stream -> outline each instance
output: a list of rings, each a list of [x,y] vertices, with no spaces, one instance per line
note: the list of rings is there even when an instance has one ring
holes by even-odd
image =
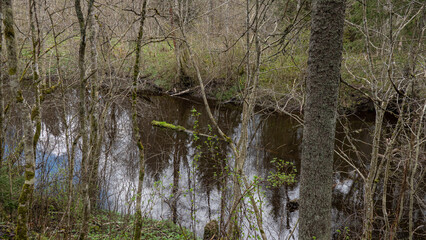
[[[231,177],[234,160],[231,151],[225,142],[151,126],[151,120],[163,121],[211,135],[215,135],[215,130],[210,127],[210,123],[201,100],[161,96],[155,96],[141,103],[139,122],[145,150],[145,172],[142,201],[142,212],[145,217],[163,220],[169,219],[202,237],[205,225],[212,220],[219,221],[221,214],[227,217],[232,200],[232,190]],[[269,239],[287,239],[295,226],[297,230],[299,186],[298,180],[300,168],[300,147],[302,136],[302,126],[294,119],[288,116],[267,112],[257,112],[250,123],[249,132],[250,145],[244,171],[249,181],[260,179],[254,188],[254,196],[262,210],[263,226]],[[101,179],[100,190],[101,206],[108,210],[126,213],[134,213],[138,171],[138,152],[132,137],[130,106],[127,102],[112,105],[105,131],[106,133],[99,169]],[[349,228],[358,230],[361,226],[360,217],[362,206],[362,184],[357,173],[344,161],[336,155],[334,165],[333,210],[333,230]],[[240,138],[241,124],[241,107],[233,105],[221,105],[213,104],[211,109],[221,129],[236,142]],[[59,123],[54,120],[44,119],[43,130],[39,145],[50,150],[54,156],[64,155],[64,135],[59,132],[52,134]],[[371,142],[372,118],[367,116],[363,118],[351,117],[348,123],[355,138],[361,140],[357,147],[368,156],[371,147],[366,143]],[[248,199],[245,197],[241,216],[244,239],[253,239],[257,237],[255,217]],[[286,174],[295,173],[296,182],[273,187],[268,178],[278,170],[274,160],[285,164],[283,170]],[[337,128],[336,147],[342,147],[349,157],[354,154],[344,147],[345,135],[340,124]],[[296,230],[290,239],[298,239]],[[66,166],[66,158],[55,158],[61,160]]]

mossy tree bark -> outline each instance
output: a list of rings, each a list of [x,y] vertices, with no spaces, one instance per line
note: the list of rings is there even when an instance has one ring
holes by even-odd
[[[14,45],[14,40],[6,37],[6,30],[3,30],[3,23],[8,25],[8,21],[5,21],[5,15],[8,14],[6,11],[6,1],[0,1],[0,82],[0,94],[1,106],[0,113],[1,121],[0,125],[1,129],[0,142],[1,151],[0,158],[0,167],[1,169],[4,156],[5,138],[6,114],[9,108],[12,103],[10,101],[14,98],[8,98],[9,104],[5,106],[6,96],[4,93],[7,88],[7,74],[4,74],[7,68],[5,63],[8,62],[8,71],[15,64],[17,60],[13,64],[13,58],[16,58],[16,54],[12,54],[16,51],[16,45]],[[13,199],[13,192],[12,165],[13,157],[9,155],[5,161],[7,161],[8,168],[10,201],[14,200]],[[3,51],[4,47],[3,38],[3,34],[5,34],[7,55],[3,56],[4,52]],[[15,151],[22,153],[23,149],[23,142],[21,141]],[[9,31],[13,30],[13,26],[8,26]],[[11,79],[16,76],[12,75]],[[13,12],[9,12],[11,13],[13,17]],[[8,10],[11,11],[12,9]],[[14,32],[13,35],[14,38]]]
[[[135,51],[136,52],[135,61],[133,69],[133,78],[132,101],[132,112],[133,110],[132,118],[133,130],[134,138],[136,142],[139,153],[139,174],[136,197],[136,221],[134,231],[134,235],[133,239],[137,240],[141,239],[142,217],[141,207],[143,180],[144,180],[145,170],[144,148],[143,146],[139,126],[138,116],[137,95],[137,91],[138,79],[140,72],[140,63],[141,47],[141,43],[143,36],[143,29],[145,21],[147,0],[143,0],[140,16],[140,22]]]
[[[96,206],[96,201],[98,193],[98,187],[97,189],[98,179],[98,172],[100,157],[101,145],[101,135],[99,127],[99,89],[98,66],[98,59],[97,42],[98,28],[95,17],[95,12],[94,10],[90,12],[89,19],[88,18],[90,30],[89,34],[90,52],[90,58],[91,82],[91,104],[89,113],[90,119],[90,142],[91,150],[89,151],[90,155],[89,165],[90,173],[89,194],[92,208]]]
[[[312,239],[331,239],[331,209],[333,161],[335,130],[338,100],[338,94],[342,53],[342,42],[345,11],[345,0],[318,0],[313,2],[310,44],[309,46],[308,73],[306,85],[306,101],[304,115],[304,125],[302,147],[300,202],[300,212],[299,239],[305,240]]]
[[[26,161],[25,168],[25,182],[23,186],[19,200],[18,213],[18,219],[16,231],[17,235],[17,239],[28,239],[27,232],[27,223],[28,221],[30,200],[33,192],[35,180],[35,152],[41,130],[40,103],[40,98],[38,82],[39,78],[37,47],[38,44],[36,38],[33,11],[35,8],[35,2],[31,0],[29,2],[29,16],[32,44],[32,64],[33,86],[35,93],[34,97],[35,99],[35,104],[30,108],[28,112],[25,110],[21,111],[24,113],[23,119],[24,125],[24,152]],[[27,105],[21,104],[24,109],[27,109]],[[21,86],[20,91],[25,87]],[[23,97],[21,101],[24,101]]]
[[[3,63],[5,62],[3,58],[3,23],[2,25],[3,19],[3,1],[0,1],[0,169],[2,168],[4,152],[4,121],[5,117],[4,110],[4,78],[3,74],[4,72],[4,68]]]
[[[26,107],[21,113],[24,121],[25,147],[24,146],[26,164],[25,165],[25,181],[19,200],[18,212],[17,229],[16,228],[17,239],[27,239],[27,218],[29,197],[30,197],[34,184],[33,163],[33,157],[31,140],[32,134],[31,130],[28,125],[26,118],[29,112]],[[19,107],[24,107],[21,88],[17,76],[17,52],[14,25],[13,9],[11,0],[5,0],[3,3],[3,11],[4,17],[3,22],[5,29],[5,37],[7,52],[9,83],[12,91],[16,97]],[[28,139],[30,140],[28,144]]]
[[[83,197],[83,218],[82,225],[79,237],[81,240],[86,238],[88,233],[88,225],[87,223],[90,216],[90,199],[89,195],[90,175],[89,153],[88,136],[86,127],[87,109],[86,103],[87,99],[86,92],[87,79],[85,75],[85,56],[87,41],[87,29],[88,21],[84,17],[81,4],[81,0],[75,0],[74,4],[75,10],[78,20],[80,31],[79,58],[78,56],[79,79],[80,83],[79,88],[79,112],[80,136],[82,140],[82,157],[81,161],[82,177],[83,189],[82,193]],[[91,14],[94,2],[94,0],[89,0],[87,9],[88,17]]]
[[[4,33],[6,45],[7,56],[8,72],[10,79],[10,84],[13,90],[17,91],[18,84],[19,82],[15,80],[17,72],[17,48],[15,40],[14,21],[12,5],[12,0],[2,0],[3,8],[3,15]]]
[[[41,45],[40,34],[40,29],[36,29],[36,25],[38,20],[36,16],[36,4],[35,0],[29,0],[29,22],[31,35],[32,49],[32,70],[33,82],[31,87],[34,89],[34,104],[31,109],[31,121],[33,121],[35,125],[35,131],[33,139],[33,149],[35,155],[36,149],[41,132],[41,96],[39,80],[40,78],[39,61],[39,57]]]
[[[34,21],[36,21],[33,14],[35,7],[34,1],[29,0],[29,19],[32,43],[32,67],[33,81],[30,86],[25,86],[17,77],[17,52],[15,36],[12,3],[10,0],[5,0],[3,7],[4,14],[5,36],[8,54],[9,74],[11,90],[15,95],[20,111],[23,124],[24,136],[25,175],[25,180],[18,202],[18,214],[16,232],[16,239],[28,239],[27,233],[28,229],[27,227],[30,201],[34,187],[35,179],[35,150],[40,134],[41,129],[40,114],[40,96],[38,86],[39,73],[38,66],[38,54],[37,47],[39,42],[36,38]],[[24,98],[23,90],[27,87],[35,90],[33,105]]]

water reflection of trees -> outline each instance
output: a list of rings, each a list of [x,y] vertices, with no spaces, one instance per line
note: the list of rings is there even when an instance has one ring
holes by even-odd
[[[197,209],[200,220],[199,226],[210,220],[223,216],[222,208],[226,211],[230,197],[226,189],[227,185],[226,174],[222,174],[232,159],[227,159],[230,150],[225,142],[201,137],[199,141],[194,141],[193,136],[184,133],[151,127],[151,120],[164,121],[192,129],[195,120],[190,109],[195,108],[201,114],[198,118],[200,132],[209,133],[209,120],[203,106],[199,102],[166,97],[151,97],[151,103],[145,102],[139,106],[141,110],[140,123],[145,148],[146,162],[146,176],[145,191],[150,194],[156,191],[153,182],[164,181],[166,195],[161,195],[155,204],[162,204],[162,216],[168,217],[177,223],[188,224],[189,198],[184,196],[186,190],[192,186],[196,186]],[[101,206],[114,210],[121,210],[125,212],[132,212],[132,200],[134,184],[137,174],[136,149],[131,141],[131,129],[126,128],[129,120],[129,107],[125,101],[112,104],[105,124],[104,159],[100,166],[101,176],[100,190]],[[275,158],[293,162],[299,171],[299,146],[301,139],[301,126],[288,117],[273,114],[271,115],[256,115],[250,127],[257,130],[250,130],[251,143],[246,166],[249,178],[256,175],[266,179],[270,171],[278,170],[270,161]],[[333,196],[334,218],[337,227],[347,225],[353,229],[360,226],[357,213],[362,209],[362,184],[350,166],[336,154],[335,168],[336,174]],[[298,184],[267,189],[268,183],[264,181],[261,186],[265,192],[264,204],[265,223],[275,222],[273,228],[281,237],[297,217],[294,213],[289,213],[286,203],[297,199]],[[239,137],[240,125],[240,109],[224,106],[215,108],[214,115],[225,133],[235,139]],[[368,159],[370,132],[368,122],[363,119],[343,119],[345,126],[349,126],[349,130],[353,139],[357,139],[356,146],[363,153],[367,153],[363,158]],[[347,154],[350,158],[355,159],[355,153],[348,146],[347,131],[340,125],[337,130],[336,148]],[[45,131],[58,136],[63,135],[64,125],[49,114],[44,114]],[[196,152],[200,153],[196,174],[191,175],[190,168]],[[55,108],[45,110],[60,116],[62,110]],[[399,191],[390,189],[389,193],[393,194]],[[72,115],[73,109],[68,109],[68,115]],[[39,186],[45,188],[46,184]]]

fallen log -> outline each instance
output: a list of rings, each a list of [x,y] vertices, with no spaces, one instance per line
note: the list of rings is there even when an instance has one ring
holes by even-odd
[[[189,130],[182,126],[178,125],[171,124],[163,121],[158,121],[154,120],[150,123],[155,127],[163,128],[180,132],[182,132],[193,135],[205,137],[219,140],[223,140],[222,139],[215,135],[214,136],[202,133],[200,133],[196,131]]]

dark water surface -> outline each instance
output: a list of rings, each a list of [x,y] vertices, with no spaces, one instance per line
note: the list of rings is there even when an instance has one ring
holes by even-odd
[[[183,126],[188,129],[195,129],[200,132],[214,135],[216,131],[208,129],[210,122],[200,100],[159,96],[150,98],[152,102],[143,102],[140,106],[140,127],[142,132],[146,163],[143,193],[143,214],[147,217],[158,219],[169,219],[188,228],[202,236],[205,224],[211,220],[219,220],[221,215],[227,216],[232,200],[232,190],[231,177],[225,177],[222,172],[232,173],[233,159],[231,151],[225,142],[212,140],[202,137],[197,140],[190,134],[152,127],[151,120],[157,120]],[[267,180],[270,173],[276,172],[277,168],[271,161],[276,158],[293,164],[297,170],[296,181],[300,167],[300,145],[302,137],[302,126],[295,120],[288,116],[272,113],[258,112],[250,124],[249,133],[250,145],[244,171],[250,182],[256,177],[263,179],[255,189],[255,196],[261,207],[264,226],[268,239],[286,239],[296,225],[298,217],[297,202],[299,195],[299,186],[298,182],[273,188]],[[106,126],[105,142],[99,171],[102,178],[101,201],[106,209],[128,213],[134,212],[138,172],[137,150],[132,139],[131,118],[129,103],[120,103],[112,106]],[[359,229],[361,208],[362,184],[353,168],[336,155],[335,166],[333,207],[334,229]],[[223,131],[236,142],[240,138],[241,124],[241,109],[233,105],[213,105],[213,113]],[[368,160],[369,144],[372,130],[371,119],[367,120],[354,117],[348,123],[352,136],[361,141],[355,143]],[[53,155],[64,155],[64,142],[59,140],[53,144],[52,138],[64,137],[63,133],[52,134],[58,124],[58,120],[45,119],[44,129],[40,144],[54,150]],[[256,238],[256,226],[248,199],[245,198],[242,217],[244,238]],[[338,127],[336,146],[343,149],[349,157],[354,156],[350,149],[343,146],[347,141],[342,127]],[[296,231],[292,239],[298,239]],[[194,116],[193,109],[200,115]],[[77,121],[70,118],[71,123]]]
[[[170,219],[202,235],[204,226],[208,221],[220,218],[221,206],[229,210],[232,199],[230,178],[225,179],[220,173],[225,169],[231,172],[234,160],[228,146],[222,141],[211,141],[202,137],[195,142],[193,135],[152,127],[151,120],[158,120],[183,126],[188,129],[193,129],[196,123],[198,132],[214,134],[209,128],[210,122],[200,101],[187,99],[164,97],[151,97],[152,103],[141,104],[141,113],[140,124],[145,145],[146,171],[143,195],[143,211],[147,216],[158,219]],[[263,179],[256,191],[255,198],[260,201],[265,229],[270,239],[284,239],[295,226],[298,216],[297,205],[286,203],[297,201],[299,194],[299,183],[275,187],[266,181],[271,172],[275,172],[278,168],[270,161],[276,158],[293,163],[298,171],[300,168],[300,145],[302,137],[302,126],[295,120],[290,117],[277,114],[257,113],[254,118],[249,129],[249,137],[251,141],[245,166],[245,172],[250,181],[256,176]],[[123,212],[132,211],[133,203],[129,204],[135,192],[138,167],[136,157],[137,152],[132,143],[128,111],[117,111],[116,124],[117,130],[114,145],[113,158],[116,163],[111,165],[113,172],[107,192],[110,196],[108,202],[110,207]],[[360,184],[357,180],[357,175],[349,165],[336,156],[333,212],[335,229],[357,224],[348,214],[356,210],[360,195]],[[241,109],[235,106],[216,106],[214,108],[214,115],[223,131],[235,141],[240,137]],[[370,143],[370,124],[355,118],[350,123],[357,138]],[[245,237],[255,237],[254,215],[250,214],[251,206],[247,203],[243,211],[248,215],[242,218]],[[344,141],[344,133],[339,127],[337,146]],[[369,145],[358,144],[365,152],[369,152]],[[195,109],[200,115],[195,117],[191,109]],[[221,186],[228,187],[222,194]],[[321,171],[320,165],[317,171]]]

